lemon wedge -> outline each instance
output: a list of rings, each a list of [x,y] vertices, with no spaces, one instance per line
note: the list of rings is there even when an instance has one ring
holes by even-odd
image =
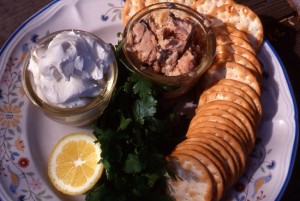
[[[101,151],[100,145],[99,143],[95,144],[96,137],[88,133],[71,133],[61,138],[57,143],[53,149],[48,163],[48,174],[51,181],[54,186],[60,191],[66,194],[74,195],[83,194],[95,185],[95,184],[100,178],[103,172],[104,167],[102,163],[99,163]]]

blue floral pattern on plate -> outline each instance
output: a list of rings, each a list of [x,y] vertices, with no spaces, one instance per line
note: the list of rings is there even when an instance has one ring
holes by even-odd
[[[28,167],[31,165],[31,159],[26,156],[26,148],[23,137],[23,130],[20,124],[24,117],[22,111],[24,104],[24,92],[20,80],[21,67],[25,58],[30,50],[29,43],[22,44],[21,51],[22,53],[20,58],[14,57],[10,57],[1,80],[1,86],[0,126],[1,124],[0,133],[0,138],[2,139],[0,142],[0,175],[8,180],[8,188],[10,192],[17,195],[17,200],[35,200],[50,199],[54,197],[51,194],[47,193],[42,181],[34,172],[30,171]],[[36,38],[37,34],[33,36]],[[35,40],[31,41],[35,43]]]
[[[108,10],[107,9],[105,13],[101,14],[101,20],[104,21],[108,21],[110,19],[112,21],[121,20],[123,7],[124,7],[125,0],[121,0],[117,3],[119,3],[119,5],[115,5],[114,3],[107,3],[109,9]]]

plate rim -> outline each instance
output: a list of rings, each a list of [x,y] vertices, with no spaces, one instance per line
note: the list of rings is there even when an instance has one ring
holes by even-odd
[[[293,117],[295,125],[295,128],[294,139],[290,162],[287,175],[283,184],[275,200],[280,200],[282,197],[290,181],[292,173],[294,168],[296,157],[299,141],[299,123],[298,110],[297,103],[292,84],[291,83],[288,73],[284,65],[277,52],[274,48],[269,40],[265,38],[263,43],[264,43],[269,47],[272,52],[282,71],[290,94],[293,106],[294,113],[294,117]],[[51,6],[63,0],[54,0],[39,10],[22,23],[10,36],[5,42],[3,46],[1,47],[0,52],[0,62],[3,58],[3,56],[5,52],[8,48],[13,40],[22,30],[26,25],[41,14],[48,10]],[[3,195],[1,195],[0,200],[1,201],[3,200]]]
[[[283,63],[278,54],[268,39],[264,39],[265,43],[270,48],[274,55],[281,68],[282,71],[290,93],[293,105],[294,112],[295,130],[295,136],[292,153],[291,155],[291,159],[288,171],[288,173],[282,187],[275,200],[276,200],[280,201],[288,185],[294,168],[297,151],[298,147],[299,139],[299,124],[298,109],[296,99],[292,85],[287,71],[284,64]]]

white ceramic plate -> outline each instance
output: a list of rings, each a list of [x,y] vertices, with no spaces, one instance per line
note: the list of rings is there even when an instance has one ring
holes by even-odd
[[[107,42],[117,44],[117,33],[124,30],[120,19],[121,13],[125,0],[65,0],[53,2],[22,24],[8,40],[0,51],[0,174],[0,201],[33,200],[84,200],[84,196],[66,197],[55,190],[51,185],[47,177],[47,161],[51,150],[56,141],[66,133],[82,130],[89,130],[89,128],[81,128],[69,127],[55,123],[38,111],[30,104],[21,87],[20,78],[20,70],[25,56],[38,38],[42,37],[48,33],[63,29],[79,29],[91,32],[99,36]],[[259,54],[265,73],[262,98],[264,114],[259,130],[259,137],[254,150],[249,158],[247,169],[240,180],[226,197],[230,200],[263,200],[267,201],[274,200],[279,200],[288,182],[292,169],[298,142],[298,132],[297,109],[290,84],[283,66],[270,44],[266,40]]]

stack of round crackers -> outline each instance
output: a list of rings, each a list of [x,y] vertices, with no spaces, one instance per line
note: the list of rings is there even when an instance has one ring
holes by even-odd
[[[175,180],[168,177],[168,189],[171,196],[176,200],[220,200],[226,191],[234,184],[244,171],[247,157],[252,150],[256,139],[257,129],[262,115],[261,90],[262,70],[256,55],[263,41],[263,27],[257,15],[250,9],[231,0],[169,0],[169,2],[181,3],[191,7],[204,15],[211,25],[215,34],[217,47],[214,62],[199,82],[200,96],[195,115],[191,121],[184,141],[177,145],[167,159],[177,178]],[[124,24],[135,13],[142,8],[151,4],[166,1],[162,0],[127,0],[123,17]]]

